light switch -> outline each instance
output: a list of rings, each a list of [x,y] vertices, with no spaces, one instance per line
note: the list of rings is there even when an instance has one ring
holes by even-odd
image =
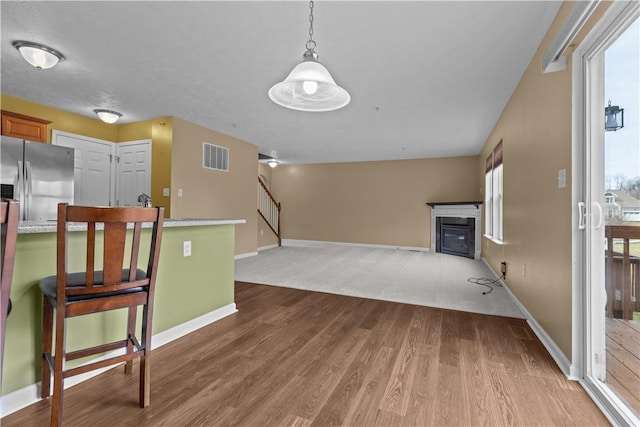
[[[191,241],[184,241],[183,244],[183,256],[185,257],[189,257],[190,255],[191,257],[192,251]]]
[[[170,193],[170,192],[169,188],[163,188],[163,196],[165,197],[169,197]]]
[[[178,197],[182,197],[183,195],[183,190],[182,188],[178,188]]]
[[[562,169],[558,171],[558,178],[557,176],[558,184],[558,188],[565,188],[566,186],[566,169]]]

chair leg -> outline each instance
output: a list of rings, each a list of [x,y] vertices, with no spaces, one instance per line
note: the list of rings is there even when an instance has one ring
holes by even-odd
[[[140,358],[140,383],[139,387],[140,397],[140,408],[146,408],[150,403],[150,366],[149,353]]]
[[[64,362],[66,357],[65,350],[66,318],[65,317],[64,308],[61,310],[56,310],[56,328],[55,351],[54,361],[53,384],[53,392],[51,404],[51,427],[62,425],[62,411],[64,382],[63,375]]]
[[[51,373],[50,366],[47,359],[46,354],[51,354],[52,350],[53,328],[53,309],[47,297],[43,297],[43,315],[42,362],[41,393],[41,397],[46,399],[50,394],[50,381]]]
[[[137,311],[137,307],[129,307],[128,315],[127,330],[127,353],[129,354],[133,352],[133,345],[131,337],[135,336],[135,331]],[[131,374],[132,372],[133,360],[125,362],[125,374]]]
[[[144,347],[144,351],[143,355],[140,359],[140,384],[139,388],[140,394],[140,406],[144,408],[150,404],[150,362],[151,340],[151,330],[153,310],[151,306],[148,304],[143,306],[141,332],[142,344]]]

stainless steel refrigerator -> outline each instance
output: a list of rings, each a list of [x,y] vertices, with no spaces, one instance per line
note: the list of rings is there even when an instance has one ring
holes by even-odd
[[[74,150],[70,148],[2,136],[0,142],[0,175],[1,197],[6,198],[12,198],[20,201],[21,219],[31,221],[55,220],[57,215],[57,204],[61,202],[74,203]]]

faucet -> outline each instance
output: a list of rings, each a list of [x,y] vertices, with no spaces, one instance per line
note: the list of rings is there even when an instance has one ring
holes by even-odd
[[[150,207],[152,206],[151,201],[151,197],[148,195],[144,193],[142,193],[137,197],[137,201],[142,204],[143,207]]]

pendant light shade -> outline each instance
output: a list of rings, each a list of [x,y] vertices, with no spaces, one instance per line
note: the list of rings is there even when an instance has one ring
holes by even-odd
[[[272,101],[284,107],[301,111],[322,112],[336,110],[346,106],[350,101],[350,96],[346,90],[337,85],[326,68],[317,61],[317,54],[309,49],[303,56],[304,60],[295,67],[285,80],[273,86],[269,91],[269,96]]]
[[[350,95],[346,90],[337,85],[326,68],[318,62],[318,56],[315,51],[316,44],[313,38],[313,11],[314,3],[310,0],[309,33],[309,39],[306,44],[306,51],[303,56],[303,61],[296,66],[289,74],[285,80],[272,86],[268,93],[271,100],[277,104],[290,109],[312,112],[321,112],[337,110],[347,105],[350,101]]]
[[[17,41],[12,44],[20,53],[25,60],[34,67],[38,69],[47,69],[51,68],[61,61],[65,59],[61,53],[47,46],[36,43],[24,41]]]
[[[106,123],[111,124],[117,122],[122,115],[121,113],[115,111],[102,109],[95,109],[94,111],[99,118],[101,120]]]

